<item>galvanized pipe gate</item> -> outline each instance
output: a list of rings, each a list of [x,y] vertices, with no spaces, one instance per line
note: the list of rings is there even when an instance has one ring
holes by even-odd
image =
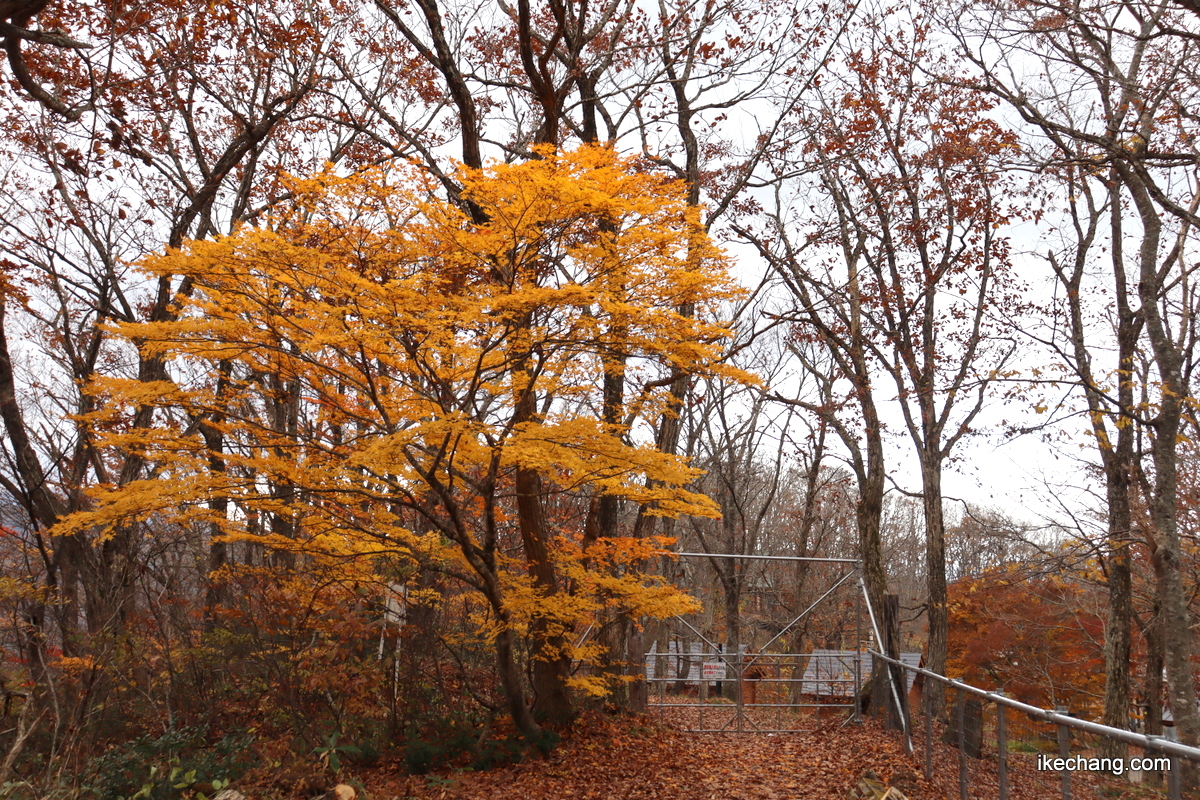
[[[715,642],[681,616],[675,618],[698,639],[687,652],[659,646],[647,653],[645,677],[650,686],[650,702],[665,717],[668,709],[682,709],[682,728],[693,731],[722,732],[796,732],[812,729],[801,725],[805,718],[800,711],[816,709],[818,715],[828,709],[848,710],[847,720],[858,721],[863,684],[870,676],[870,648],[863,648],[863,608],[865,604],[876,649],[884,649],[857,559],[678,552],[670,555],[682,558],[723,559],[821,563],[846,567],[821,595],[753,653],[742,647]],[[805,653],[767,652],[770,648],[843,586],[855,580],[855,648],[850,651],[817,651]],[[780,686],[768,695],[768,702],[758,702],[763,686]],[[722,697],[727,684],[733,684],[732,704]],[[683,696],[668,696],[671,683],[684,690]],[[808,659],[803,677],[796,677],[803,659]],[[893,698],[898,702],[898,688],[892,685]],[[802,700],[805,695],[814,697],[815,703]],[[696,696],[688,696],[692,686]]]

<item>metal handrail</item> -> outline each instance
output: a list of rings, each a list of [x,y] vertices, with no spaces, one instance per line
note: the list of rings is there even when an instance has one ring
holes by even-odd
[[[861,563],[859,559],[843,558],[813,557],[787,556],[757,555],[726,553],[705,553],[662,551],[662,555],[685,557],[716,558],[724,558],[779,561],[837,563],[852,564],[857,565]]]
[[[690,657],[697,658],[701,657],[710,658],[728,658],[732,659],[753,657],[765,660],[775,658],[824,658],[846,662],[852,662],[858,659],[857,651],[851,650],[844,651],[828,650],[821,652],[784,653],[774,652],[765,653],[757,652],[752,654],[733,652],[704,653],[697,651],[664,651],[652,650],[645,653],[646,657],[655,656],[678,656],[684,658]],[[840,655],[845,652],[849,655]]]
[[[909,665],[880,653],[868,650],[875,657],[880,658],[885,662],[905,668],[939,681],[963,691],[986,699],[1006,707],[1023,712],[1034,718],[1093,734],[1116,739],[1141,748],[1200,762],[1200,749],[1166,739],[1146,735],[1085,720],[1023,703],[1000,694],[983,690],[960,681],[943,676],[926,669]]]

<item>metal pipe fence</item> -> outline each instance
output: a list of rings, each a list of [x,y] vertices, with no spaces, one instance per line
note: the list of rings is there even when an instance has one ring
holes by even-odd
[[[808,564],[813,570],[825,568],[810,578],[813,594],[794,598],[804,610],[789,609],[784,617],[766,616],[761,604],[754,620],[739,613],[740,625],[719,625],[711,612],[673,617],[667,630],[661,629],[645,658],[643,678],[648,685],[648,703],[662,720],[688,731],[764,733],[806,732],[829,721],[831,715],[844,721],[858,719],[859,704],[855,702],[870,667],[864,663],[863,628],[864,589],[859,559],[725,553],[673,552],[666,555],[682,559],[747,561],[781,565]],[[854,649],[835,651],[792,652],[803,648],[802,624],[821,608],[832,609],[821,638],[850,644]],[[739,630],[747,640],[720,642],[718,632],[738,638]],[[854,610],[839,617],[839,609]]]
[[[675,722],[691,732],[734,732],[785,733],[811,731],[826,713],[857,715],[858,704],[853,699],[859,695],[863,679],[862,652],[851,651],[841,656],[827,653],[729,653],[697,643],[695,650],[648,651],[645,681],[650,685],[649,698],[652,710],[665,720],[666,709],[689,709],[692,713]],[[838,665],[836,678],[806,673],[798,678],[798,666],[815,658]]]
[[[1200,750],[1160,736],[1149,736],[1071,716],[1067,708],[1043,709],[889,658],[872,650],[873,657],[919,675],[910,691],[904,721],[927,779],[957,772],[959,800],[971,798],[998,798],[1002,800],[1036,791],[1039,798],[1059,797],[1063,800],[1091,800],[1095,798],[1165,798],[1179,800],[1200,787],[1184,785],[1184,764],[1189,761],[1200,771]],[[945,690],[941,713],[934,713],[934,684]]]

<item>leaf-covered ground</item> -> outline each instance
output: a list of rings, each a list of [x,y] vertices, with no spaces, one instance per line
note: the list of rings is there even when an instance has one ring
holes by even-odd
[[[913,800],[959,798],[957,750],[936,744],[933,781],[923,777],[923,751],[906,756],[901,739],[869,720],[860,726],[831,724],[814,732],[791,734],[734,734],[686,733],[643,718],[595,716],[586,720],[548,756],[485,772],[449,771],[423,776],[405,776],[397,766],[385,764],[361,777],[369,798],[419,798],[426,800],[647,800],[810,799],[845,800],[864,771],[871,768]],[[1057,776],[1034,773],[1019,762],[1013,765],[1010,783],[1012,800],[1045,800],[1059,796]],[[997,797],[994,767],[983,761],[972,765],[971,797],[980,800]],[[1109,793],[1101,795],[1086,776],[1076,776],[1073,787],[1076,800],[1122,795]]]

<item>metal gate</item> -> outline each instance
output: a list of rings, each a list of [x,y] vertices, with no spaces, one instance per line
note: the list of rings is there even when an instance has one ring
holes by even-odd
[[[695,619],[675,616],[672,626],[683,633],[662,636],[662,629],[646,655],[645,678],[649,685],[650,711],[684,730],[714,732],[796,732],[809,730],[836,716],[858,720],[863,685],[870,678],[871,656],[864,642],[864,622],[869,621],[877,650],[880,641],[861,575],[861,563],[856,559],[692,553],[675,553],[680,558],[726,559],[820,565],[833,571],[819,587],[819,595],[762,643],[721,641]],[[817,610],[836,601],[840,607],[853,601],[853,626],[840,632],[848,647],[790,651],[788,634]],[[843,618],[841,628],[849,627]]]

